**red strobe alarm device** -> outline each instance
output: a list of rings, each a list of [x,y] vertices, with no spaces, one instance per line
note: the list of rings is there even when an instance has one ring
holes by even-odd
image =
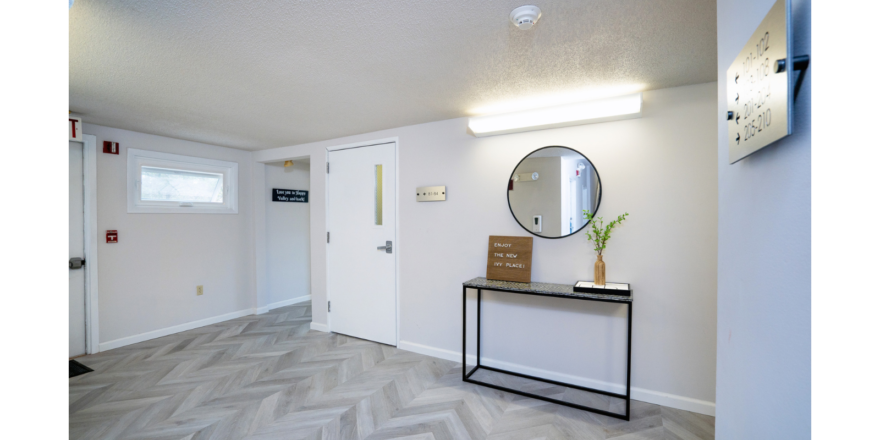
[[[103,143],[103,153],[111,154],[115,154],[118,155],[119,153],[119,143],[117,142],[105,141]]]

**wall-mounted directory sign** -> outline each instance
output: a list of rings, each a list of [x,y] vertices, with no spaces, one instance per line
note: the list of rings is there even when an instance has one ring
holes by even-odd
[[[308,203],[308,191],[301,190],[281,189],[276,189],[272,188],[272,202],[289,202]]]
[[[727,94],[729,163],[734,163],[770,144],[791,134],[792,91],[790,87],[793,69],[790,45],[790,0],[777,0],[727,71]]]

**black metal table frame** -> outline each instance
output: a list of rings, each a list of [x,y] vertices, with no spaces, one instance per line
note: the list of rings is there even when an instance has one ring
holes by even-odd
[[[469,287],[477,290],[477,316],[476,365],[471,371],[467,372],[466,352],[467,330],[467,292],[468,286],[463,286],[463,312],[462,373],[463,381],[550,402],[629,421],[630,417],[631,390],[630,385],[631,371],[632,301],[624,301],[591,297],[583,297],[511,290],[500,288],[493,288],[488,290],[511,293],[605,302],[627,305],[627,354],[626,395],[570,384],[487,366],[481,365],[480,348],[480,323],[482,288],[476,287]],[[547,383],[618,398],[626,400],[626,414],[619,414],[603,410],[509,388],[472,379],[471,376],[479,369],[498,372]]]

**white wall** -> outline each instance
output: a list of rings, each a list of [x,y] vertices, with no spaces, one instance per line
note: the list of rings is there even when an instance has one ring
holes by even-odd
[[[253,313],[255,305],[252,178],[253,153],[243,151],[84,123],[84,133],[96,135],[98,148],[97,185],[99,283],[100,349],[104,350],[179,331],[196,320],[205,325],[213,318]],[[230,161],[239,163],[239,214],[128,214],[126,200],[126,160],[128,148],[133,148]],[[104,139],[120,143],[120,155],[101,153]],[[105,244],[104,232],[111,229],[119,230],[118,244]],[[204,285],[204,295],[196,296],[196,285]]]
[[[314,328],[327,329],[325,215],[326,147],[393,137],[399,137],[399,242],[396,247],[400,264],[400,347],[458,360],[461,348],[461,282],[485,274],[489,235],[525,235],[507,208],[506,189],[511,170],[532,150],[549,145],[569,146],[584,153],[596,166],[605,187],[599,214],[609,218],[628,211],[631,215],[624,226],[616,229],[607,250],[608,279],[633,283],[635,293],[633,352],[633,384],[637,398],[712,414],[715,398],[717,211],[717,86],[713,83],[644,93],[644,115],[639,119],[484,138],[468,136],[464,118],[411,126],[309,144],[254,152],[255,161],[266,162],[305,155],[311,157],[311,272]],[[622,375],[624,334],[620,330],[622,308],[598,304],[572,305],[570,301],[533,301],[497,296],[485,313],[509,318],[486,327],[490,353],[499,360],[600,381],[617,380]],[[578,279],[592,279],[593,253],[585,237],[581,235],[555,240],[535,238],[532,280],[573,284]],[[447,185],[448,201],[437,203],[417,203],[408,190],[424,185]],[[518,328],[528,339],[504,338],[504,331]]]
[[[286,168],[277,163],[266,165],[266,183],[262,196],[266,198],[266,260],[268,297],[270,308],[291,304],[291,301],[300,300],[309,295],[310,281],[309,240],[309,203],[271,202],[271,192],[273,188],[285,189],[310,190],[309,163],[295,162],[293,166]]]
[[[810,132],[811,76],[808,70],[794,109],[793,135],[774,144],[733,165],[728,164],[726,105],[726,71],[775,0],[718,1],[718,106],[716,114],[718,129],[718,187],[719,193],[718,260],[717,402],[716,439],[810,439],[811,411],[810,360],[811,320],[811,136]],[[810,54],[810,0],[793,0],[794,55]]]

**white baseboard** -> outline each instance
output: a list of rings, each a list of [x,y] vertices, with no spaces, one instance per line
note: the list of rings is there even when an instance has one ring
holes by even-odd
[[[571,384],[623,394],[626,392],[624,384],[618,384],[530,367],[483,357],[482,361],[483,365]],[[631,386],[631,399],[712,416],[715,417],[715,403]],[[462,358],[461,352],[443,349],[405,341],[400,341],[398,348],[404,350],[452,361],[461,362]],[[469,365],[474,365],[476,361],[476,355],[469,355],[467,360]]]
[[[266,306],[254,309],[246,309],[221,315],[181,324],[114,340],[100,343],[98,351],[105,351],[185,331],[249,315],[266,313],[270,310],[310,300],[311,296],[307,295],[270,304]],[[321,331],[329,332],[329,328],[325,325],[312,323],[310,328]]]
[[[298,297],[273,303],[267,305],[256,309],[256,314],[264,314],[270,311],[278,308],[283,307],[310,300],[312,296],[308,295]]]
[[[190,322],[147,332],[110,341],[99,343],[99,350],[101,352],[169,335],[237,318],[250,315],[255,314],[256,310],[251,308]]]
[[[461,362],[462,360],[461,352],[457,352],[424,345],[401,340],[398,345],[398,348],[404,350],[456,362]],[[469,356],[468,363],[475,362],[475,356]]]
[[[329,326],[326,324],[317,323],[313,321],[313,322],[310,323],[310,329],[313,330],[324,332],[330,332]]]
[[[656,391],[633,387],[631,389],[633,399],[641,401],[683,410],[715,417],[715,403],[687,397]]]
[[[271,310],[295,304],[302,302],[309,301],[311,300],[311,295],[302,296],[269,304],[268,306],[268,310]]]

